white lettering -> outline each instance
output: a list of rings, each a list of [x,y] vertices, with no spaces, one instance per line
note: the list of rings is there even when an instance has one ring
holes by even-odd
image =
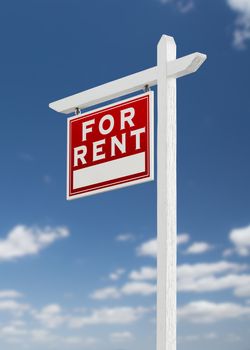
[[[104,116],[103,116],[100,121],[99,126],[99,130],[102,135],[104,135],[108,134],[113,130],[114,126],[114,119],[112,115],[108,114]],[[105,121],[108,121],[109,123],[109,127],[106,129],[104,129],[104,125]]]
[[[126,151],[126,135],[124,132],[122,135],[122,141],[119,141],[117,137],[115,136],[111,137],[111,155],[112,157],[116,155],[116,151],[115,153],[116,147],[122,152],[120,153],[125,153]]]
[[[140,135],[143,133],[145,133],[145,126],[144,128],[133,130],[132,130],[130,134],[131,136],[135,136],[136,138],[136,150],[140,149],[141,147],[141,140]]]
[[[86,157],[87,152],[87,148],[84,144],[83,146],[81,146],[74,148],[74,167],[78,166],[79,165],[79,161],[81,161],[82,164],[86,164],[85,155]]]
[[[125,123],[128,123],[131,128],[132,126],[133,128],[134,124],[132,120],[134,118],[135,114],[135,109],[131,107],[124,110],[121,110],[121,130],[125,129]]]
[[[94,119],[90,119],[92,120],[84,121],[82,124],[82,141],[86,141],[86,137],[87,133],[93,132],[91,131],[93,130],[92,127],[87,128],[89,127],[88,126],[92,125],[96,122],[95,121]]]
[[[102,151],[103,153],[103,146],[101,145],[105,144],[105,139],[99,141],[93,142],[93,161],[97,161],[105,158],[105,153],[100,154]]]

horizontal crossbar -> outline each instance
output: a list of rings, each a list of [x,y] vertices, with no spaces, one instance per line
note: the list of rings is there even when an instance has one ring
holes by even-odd
[[[145,70],[113,81],[96,87],[56,101],[49,104],[50,108],[58,112],[66,114],[73,113],[77,107],[82,109],[125,95],[129,94],[142,89],[147,85],[152,86],[157,85],[158,75],[157,77],[158,71],[157,66]],[[178,78],[193,73],[198,70],[206,59],[206,55],[199,53],[194,53],[175,60],[168,63],[168,72],[167,76],[170,78]]]

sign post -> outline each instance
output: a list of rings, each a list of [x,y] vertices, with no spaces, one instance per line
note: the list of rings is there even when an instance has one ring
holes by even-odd
[[[158,246],[157,253],[157,350],[176,350],[176,77],[167,78],[169,61],[170,62],[176,59],[176,47],[174,39],[171,37],[163,36],[158,44],[157,53],[158,77],[158,84],[157,88],[158,96],[158,122],[157,187],[157,242]]]
[[[49,107],[58,112],[68,114],[80,109],[94,105],[138,91],[151,86],[157,85],[158,107],[157,171],[157,242],[158,246],[157,253],[157,350],[176,350],[176,252],[177,248],[176,217],[176,79],[183,76],[196,72],[206,59],[206,55],[199,53],[195,53],[176,59],[176,44],[172,37],[163,34],[158,44],[157,51],[157,66],[105,84],[51,103]],[[81,190],[85,184],[84,169],[75,168],[78,173],[76,183],[80,183]],[[79,160],[84,166],[87,161],[82,153],[76,153],[76,158],[74,158],[74,150],[71,151],[77,168]],[[126,142],[122,144],[120,139],[116,139],[116,145],[121,151]],[[93,154],[99,156],[104,154],[103,149],[98,148]],[[74,148],[78,151],[81,146],[81,152],[85,152],[86,143]],[[93,179],[87,178],[92,184],[87,183],[87,187],[93,185]],[[92,177],[96,176],[91,170],[88,174]],[[99,191],[98,185],[91,194]],[[108,180],[114,181],[116,176],[112,176]],[[95,168],[99,171],[101,164]],[[125,187],[124,182],[121,186],[113,187]],[[109,122],[112,123],[111,118],[109,114]],[[105,127],[104,133],[110,125]],[[151,128],[150,134],[154,134]],[[81,141],[85,141],[84,135]],[[152,180],[153,176],[147,176]]]

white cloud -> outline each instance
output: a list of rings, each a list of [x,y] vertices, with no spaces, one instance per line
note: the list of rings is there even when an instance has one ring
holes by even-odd
[[[115,332],[110,334],[110,340],[115,343],[118,342],[120,343],[121,342],[123,343],[124,342],[132,340],[134,337],[132,333],[127,331],[122,331],[124,332]]]
[[[161,3],[165,5],[166,4],[171,4],[175,5],[178,10],[182,13],[186,13],[190,11],[194,8],[194,1],[192,0],[160,0]]]
[[[128,283],[124,285],[121,289],[122,294],[127,295],[141,295],[145,296],[153,294],[156,292],[156,286],[157,285],[143,282],[128,282]]]
[[[237,14],[237,16],[235,24],[234,37],[234,41],[233,43],[236,48],[240,49],[244,49],[246,46],[246,41],[250,39],[250,0],[227,0],[227,3],[231,9],[235,11]]]
[[[194,9],[195,5],[194,1],[192,0],[188,0],[184,1],[179,1],[177,5],[178,6],[178,10],[182,13],[184,14],[189,12]]]
[[[228,248],[230,249],[225,249],[222,254],[223,257],[229,257],[233,255],[234,251],[235,250]]]
[[[250,315],[250,307],[248,307],[233,303],[216,303],[204,300],[199,301],[195,301],[183,306],[178,309],[178,315],[180,319],[195,323],[212,323],[224,320],[233,319],[241,317],[246,315]]]
[[[11,343],[18,344],[26,348],[35,348],[37,344],[41,345],[46,348],[56,347],[55,346],[56,343],[58,348],[64,348],[66,344],[71,346],[69,347],[72,349],[80,348],[79,349],[85,348],[89,349],[90,347],[96,345],[99,339],[92,337],[86,337],[75,335],[70,335],[64,336],[56,334],[51,332],[51,330],[40,328],[34,328],[20,321],[15,321],[1,328],[0,329],[0,337],[6,342]]]
[[[1,328],[0,331],[1,336],[6,337],[13,337],[26,335],[29,332],[24,328],[13,325],[8,325]]]
[[[99,289],[95,291],[91,294],[91,298],[97,300],[113,299],[117,299],[121,297],[121,293],[120,292],[117,288],[113,287],[106,287],[108,288]]]
[[[125,269],[118,269],[116,270],[112,273],[109,275],[109,279],[113,280],[111,281],[116,281],[120,279],[123,274],[125,273]]]
[[[211,250],[213,247],[209,244],[205,242],[195,242],[190,246],[189,246],[185,252],[187,254],[200,254],[205,253]]]
[[[69,326],[72,328],[79,328],[90,325],[113,324],[115,325],[120,324],[130,324],[135,322],[138,320],[148,312],[152,310],[144,307],[117,307],[115,308],[105,308],[93,310],[93,311],[90,315],[81,317],[71,317],[69,320]]]
[[[27,304],[18,303],[17,301],[13,300],[3,300],[1,301],[0,302],[0,311],[7,312],[9,312],[15,315],[21,315],[25,312],[29,310],[30,310],[30,306]]]
[[[135,240],[135,236],[133,234],[129,233],[124,233],[126,234],[118,234],[120,235],[116,236],[116,239],[115,237],[116,241],[123,242],[133,241]]]
[[[250,281],[250,275],[237,275],[232,274],[220,277],[209,276],[198,279],[179,281],[178,289],[179,291],[194,292],[207,292],[218,291],[228,289],[234,289],[235,295],[240,296],[245,296],[250,295],[250,287],[249,289]]]
[[[234,294],[239,297],[250,297],[250,275],[246,276],[239,276],[243,279],[239,279],[239,281],[238,285],[235,289]]]
[[[129,282],[124,285],[120,288],[112,287],[107,287],[102,289],[98,289],[91,294],[90,296],[92,299],[99,300],[116,299],[120,298],[125,295],[125,296],[138,295],[147,296],[155,293],[156,291],[156,285],[148,283],[142,282],[132,281],[134,282]]]
[[[24,336],[28,334],[28,332],[26,328],[25,327],[26,323],[20,320],[15,320],[8,324],[6,324],[6,321],[4,326],[0,328],[0,337],[4,338],[8,340],[10,338]]]
[[[226,335],[226,339],[227,341],[232,343],[241,341],[242,339],[239,335],[232,333],[230,333]]]
[[[212,263],[185,264],[180,265],[177,267],[177,271],[178,279],[184,280],[189,279],[193,279],[200,278],[206,276],[215,274],[219,274],[229,272],[240,272],[244,271],[249,267],[245,264],[241,264],[228,262],[223,260],[218,262]],[[157,269],[154,267],[145,266],[147,267],[141,267],[140,270],[134,270],[129,274],[129,278],[136,281],[152,280],[156,279],[157,275]]]
[[[148,280],[152,280],[156,279],[157,275],[157,271],[156,268],[152,267],[143,267],[138,271],[134,270],[129,274],[129,278],[132,280],[139,281]]]
[[[157,255],[157,239],[152,239],[143,243],[138,247],[137,248],[137,255],[141,256],[145,256],[156,257]],[[188,234],[184,233],[184,234],[177,235],[177,245],[185,244],[186,243],[190,240],[190,236]]]
[[[230,241],[234,244],[235,248],[235,250],[239,255],[244,256],[249,256],[250,254],[250,226],[248,226],[246,227],[233,229],[230,233],[229,236]]]
[[[226,0],[227,5],[229,6],[231,10],[235,12],[237,15],[234,26],[233,39],[233,43],[234,47],[238,49],[242,49],[246,48],[246,42],[250,40],[250,0]],[[184,14],[192,11],[195,7],[195,0],[159,0],[162,4],[167,5],[174,5],[179,11],[179,12]]]
[[[183,264],[177,267],[177,287],[179,292],[186,292],[199,293],[220,291],[228,289],[232,289],[236,297],[250,297],[250,274],[242,274],[242,272],[248,269],[248,265],[235,263],[224,261],[219,261],[214,263]],[[133,270],[129,275],[130,282],[128,282],[120,288],[116,287],[109,287],[97,290],[92,293],[91,297],[98,300],[115,299],[128,295],[140,295],[145,296],[154,294],[156,291],[156,283],[148,283],[144,281],[156,280],[157,275],[157,271],[155,267],[144,266],[137,270]]]
[[[179,266],[177,272],[177,279],[178,291],[183,292],[197,292],[195,293],[218,291],[228,289],[233,289],[235,296],[248,296],[248,287],[250,283],[250,275],[244,274],[235,274],[241,272],[247,269],[247,265],[227,262],[225,261],[219,261],[221,262],[202,264],[193,264],[191,265],[187,264]],[[226,273],[226,275],[221,275]]]
[[[190,334],[191,335],[183,336],[180,337],[179,336],[178,341],[185,343],[196,342],[201,339],[201,336],[200,335],[196,335]]]
[[[213,340],[219,337],[218,336],[215,332],[211,332],[206,334],[203,336],[205,339]]]
[[[42,329],[43,328],[39,329],[34,329],[30,330],[30,339],[34,342],[42,343],[44,342],[48,342],[53,338],[51,334],[47,329]]]
[[[55,241],[59,239],[65,238],[69,236],[69,230],[65,227],[54,227],[56,228],[47,227],[42,229],[37,227],[29,227],[22,225],[17,225],[10,231],[5,239],[0,239],[0,260],[4,261],[11,260],[23,257],[29,255],[34,255],[39,253],[39,251],[45,248],[50,245]]]
[[[23,295],[19,292],[14,290],[0,290],[0,299],[6,299],[4,298],[12,299],[21,298],[22,296]]]
[[[156,239],[152,239],[140,245],[137,249],[137,254],[140,256],[145,256],[156,257],[157,253],[157,241]]]
[[[71,346],[69,347],[73,349],[78,348],[89,348],[94,345],[98,343],[98,339],[93,337],[84,337],[75,335],[61,336],[51,332],[50,330],[41,328],[33,328],[30,326],[24,324],[20,324],[19,325],[20,321],[16,321],[1,328],[0,329],[0,337],[4,339],[6,342],[11,343],[19,344],[28,348],[34,348],[34,343],[47,347],[51,348],[52,345],[53,349],[56,343],[58,348],[64,348],[65,344]]]
[[[43,326],[49,328],[56,328],[61,325],[66,321],[66,317],[62,315],[62,310],[59,304],[51,304],[44,307],[39,311],[33,310],[32,315],[33,313],[33,317],[37,320],[40,321]]]
[[[208,333],[202,334],[192,334],[184,336],[182,336],[178,337],[178,341],[186,343],[200,341],[209,340],[213,340],[218,338],[218,335],[216,333],[212,332]]]
[[[89,337],[85,338],[77,336],[69,336],[62,339],[63,341],[64,342],[73,346],[76,345],[78,345],[82,347],[95,345],[96,344],[98,343],[98,339],[93,337]]]
[[[184,244],[188,242],[189,242],[190,238],[189,234],[184,233],[182,234],[177,235],[177,244],[179,245]]]
[[[178,266],[177,275],[178,273],[178,279],[182,279],[182,280],[199,278],[210,275],[217,274],[221,274],[227,272],[238,272],[243,271],[247,269],[247,265],[243,264],[233,263],[225,261],[217,261],[219,262],[211,263],[207,263],[189,264],[185,264]]]

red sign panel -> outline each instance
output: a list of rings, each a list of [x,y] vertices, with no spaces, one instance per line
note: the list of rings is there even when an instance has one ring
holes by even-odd
[[[77,116],[68,119],[68,164],[67,199],[72,199],[105,191],[153,180],[153,175],[154,171],[153,166],[153,92],[147,92],[147,93]]]

